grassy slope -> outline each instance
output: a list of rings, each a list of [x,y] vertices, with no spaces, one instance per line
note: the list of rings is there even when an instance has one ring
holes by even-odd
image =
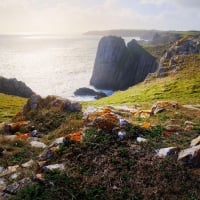
[[[0,123],[4,121],[4,122],[10,120],[10,118],[16,114],[17,112],[21,111],[23,106],[25,103],[27,99],[19,97],[9,95],[1,94],[0,92]]]
[[[167,77],[163,78],[159,78],[153,79],[145,83],[141,83],[134,86],[125,91],[116,92],[115,94],[109,97],[101,99],[97,101],[86,103],[84,104],[85,106],[90,105],[96,105],[100,106],[110,104],[108,105],[123,104],[132,105],[138,103],[152,103],[158,100],[174,100],[186,104],[200,104],[200,97],[199,99],[200,93],[200,54],[193,56],[186,56],[185,62],[183,68],[179,71]]]

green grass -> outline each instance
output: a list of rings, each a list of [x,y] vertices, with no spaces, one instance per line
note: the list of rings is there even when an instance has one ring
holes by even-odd
[[[26,103],[27,99],[19,97],[9,95],[1,94],[0,92],[0,123],[3,122],[10,121],[10,120],[17,112],[21,111],[24,104]]]
[[[129,90],[116,92],[116,93],[109,97],[103,98],[99,100],[91,102],[86,102],[82,104],[86,107],[89,105],[94,105],[98,106],[107,105],[118,105],[123,104],[130,105],[134,105],[138,103],[149,103],[151,104],[159,100],[171,100],[186,104],[200,104],[200,68],[199,70],[200,62],[200,54],[199,54],[195,56],[186,56],[185,66],[181,70],[176,73],[170,75],[170,76],[163,78],[156,78],[149,81],[145,83],[141,83],[127,89]]]

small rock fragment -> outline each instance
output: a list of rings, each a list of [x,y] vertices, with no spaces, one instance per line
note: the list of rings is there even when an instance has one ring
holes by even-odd
[[[47,146],[47,145],[41,142],[35,141],[31,141],[30,143],[32,147],[41,148],[46,148]]]
[[[32,160],[30,160],[27,162],[22,164],[21,166],[25,168],[29,168],[33,166],[35,162],[31,159]]]
[[[6,186],[7,186],[6,181],[4,178],[0,178],[0,192],[4,190],[5,190]],[[0,197],[0,199],[1,199],[1,198]]]
[[[178,156],[178,160],[180,160],[186,163],[190,164],[194,167],[199,167],[200,165],[200,145],[198,145],[196,146],[182,150],[179,154]]]
[[[118,134],[118,136],[121,140],[125,138],[126,134],[126,132],[124,131],[119,131]]]
[[[176,148],[177,147],[169,147],[165,148],[162,148],[158,150],[156,150],[156,156],[161,157],[159,158],[164,158],[169,155],[173,153]]]
[[[199,144],[200,144],[200,136],[198,136],[198,137],[192,140],[190,146],[193,147]]]
[[[145,142],[149,141],[148,140],[144,138],[140,137],[137,137],[136,141],[140,143]]]
[[[53,165],[44,166],[43,169],[46,170],[53,170],[58,169],[56,170],[61,170],[61,171],[65,169],[65,165],[63,164],[51,164]]]
[[[32,182],[30,178],[25,178],[21,180],[10,185],[8,185],[4,191],[7,193],[12,194],[16,194],[17,191],[23,188]]]
[[[65,139],[65,137],[61,137],[56,139],[55,139],[51,145],[50,146],[50,147],[57,146],[64,143]]]

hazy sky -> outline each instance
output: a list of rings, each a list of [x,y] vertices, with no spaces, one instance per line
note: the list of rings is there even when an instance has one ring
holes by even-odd
[[[11,33],[38,33],[61,34],[80,32],[84,32],[90,30],[115,29],[150,29],[173,30],[200,30],[200,0],[0,0],[0,34]]]

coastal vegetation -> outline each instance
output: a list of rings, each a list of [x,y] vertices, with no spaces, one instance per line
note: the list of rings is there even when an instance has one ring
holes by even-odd
[[[119,91],[108,97],[93,101],[76,103],[56,96],[50,96],[43,98],[38,95],[34,95],[29,99],[0,94],[0,196],[3,200],[12,199],[10,200],[69,199],[100,200],[109,199],[152,200],[156,199],[173,200],[181,199],[186,200],[200,200],[200,85],[200,53],[193,53],[176,57],[176,66],[171,59],[165,59],[161,69],[166,73],[160,77],[158,71],[154,72],[143,82],[133,86],[124,91]],[[172,53],[167,44],[157,46],[153,45],[143,47],[159,60],[163,56],[163,52]]]

